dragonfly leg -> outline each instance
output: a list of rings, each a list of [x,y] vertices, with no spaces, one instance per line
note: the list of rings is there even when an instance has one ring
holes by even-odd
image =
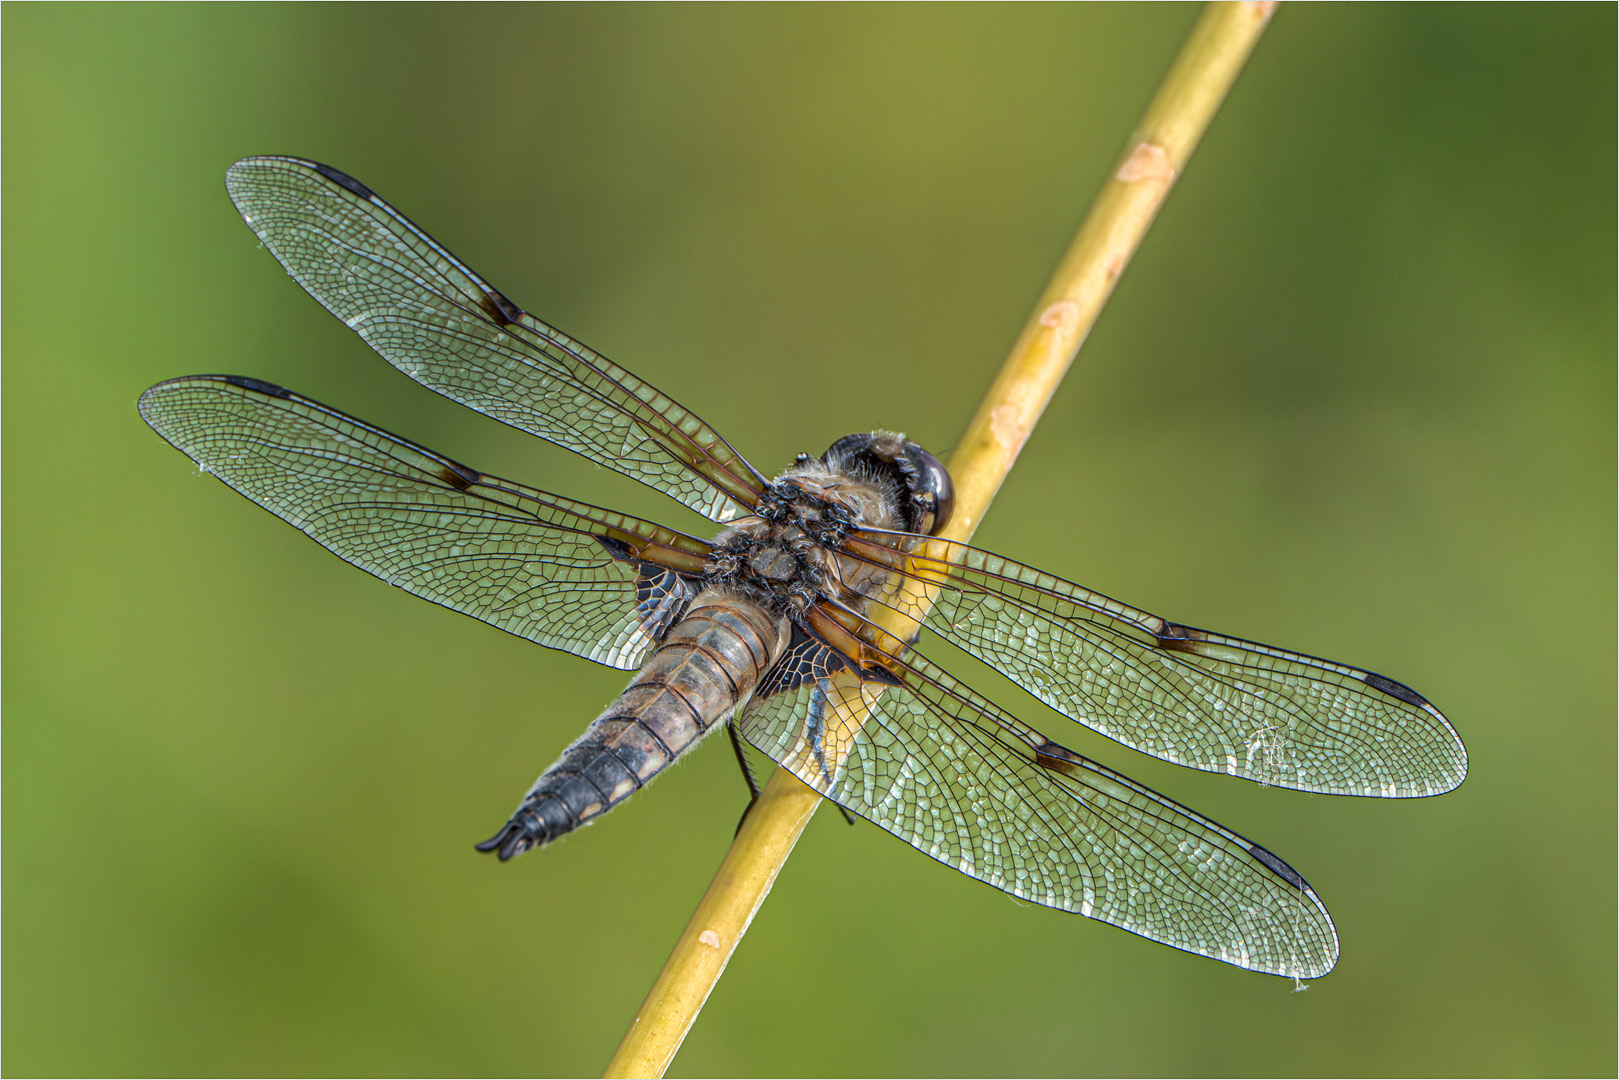
[[[748,815],[758,800],[761,792],[753,774],[735,725],[727,723],[727,731],[739,766],[750,793],[750,798],[739,819],[736,831],[739,832]]]
[[[737,830],[739,834],[742,825],[758,800],[761,790],[757,784],[735,726],[727,723],[727,731],[740,768],[750,791],[750,799],[738,822]],[[850,826],[857,824],[858,818],[841,805],[833,803]]]

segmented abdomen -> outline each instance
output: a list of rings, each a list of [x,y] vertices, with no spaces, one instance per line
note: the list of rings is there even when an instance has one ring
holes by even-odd
[[[553,765],[541,775],[503,830],[478,848],[498,851],[502,860],[547,843],[605,812],[638,790],[746,702],[763,673],[776,661],[786,642],[789,622],[756,604],[716,591],[704,591],[671,629],[622,694]]]

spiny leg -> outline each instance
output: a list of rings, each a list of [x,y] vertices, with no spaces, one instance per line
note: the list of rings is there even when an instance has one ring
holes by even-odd
[[[744,748],[734,724],[727,723],[727,730],[737,761],[750,792],[750,798],[738,822],[735,832],[739,833],[743,823],[757,802],[761,792],[746,756]],[[833,802],[850,827],[856,825],[858,818],[841,805]]]
[[[727,722],[727,731],[739,766],[750,793],[750,798],[740,817],[735,831],[739,834],[742,825],[758,800],[761,792],[747,758],[735,724]]]

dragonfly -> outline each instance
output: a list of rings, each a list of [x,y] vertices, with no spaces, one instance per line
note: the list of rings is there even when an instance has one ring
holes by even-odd
[[[487,474],[295,392],[248,376],[200,375],[157,383],[138,400],[143,419],[206,472],[382,581],[531,641],[635,674],[626,689],[532,786],[506,824],[479,848],[504,860],[554,841],[627,799],[713,730],[726,728],[755,798],[746,744],[840,807],[962,873],[1032,903],[1083,915],[1194,954],[1298,980],[1326,975],[1339,957],[1338,934],[1326,907],[1301,874],[1266,848],[1050,738],[951,676],[924,654],[935,637],[981,659],[1063,716],[1130,748],[1179,765],[1298,791],[1381,798],[1426,797],[1453,790],[1467,775],[1467,750],[1445,715],[1410,687],[1370,671],[1172,622],[997,554],[939,537],[954,500],[947,466],[912,441],[886,430],[849,435],[768,478],[691,410],[512,302],[365,185],[332,167],[290,156],[244,158],[227,171],[227,191],[248,226],[304,289],[397,369],[444,396],[649,486],[715,523],[714,536],[697,536]]]

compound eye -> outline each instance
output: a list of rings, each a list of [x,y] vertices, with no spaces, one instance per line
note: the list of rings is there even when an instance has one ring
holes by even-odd
[[[821,460],[830,467],[835,469],[845,466],[848,461],[870,454],[874,440],[871,434],[856,433],[845,436],[834,442],[822,456]]]
[[[940,460],[924,449],[912,443],[908,445],[906,455],[915,471],[915,476],[910,481],[913,503],[928,515],[929,520],[918,521],[917,531],[936,536],[949,520],[954,507],[954,486],[949,472]]]

